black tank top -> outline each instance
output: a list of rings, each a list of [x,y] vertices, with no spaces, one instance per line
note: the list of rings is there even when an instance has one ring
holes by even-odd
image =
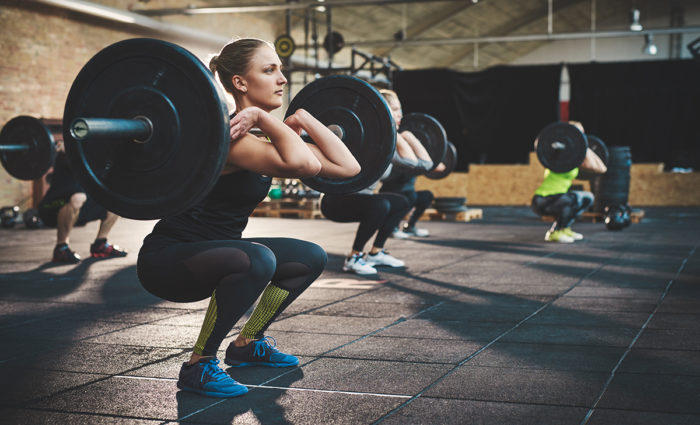
[[[264,176],[248,171],[240,171],[221,176],[209,194],[197,205],[183,213],[178,215],[161,219],[154,228],[153,233],[166,236],[187,242],[213,240],[240,239],[243,231],[246,226],[250,215],[261,201],[266,197],[271,185],[271,177]]]

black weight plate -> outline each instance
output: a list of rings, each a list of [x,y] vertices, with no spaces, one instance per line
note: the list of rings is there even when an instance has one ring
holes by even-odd
[[[440,172],[433,171],[426,174],[426,177],[433,179],[441,179],[453,172],[456,166],[457,160],[457,151],[455,145],[448,141],[447,142],[447,147],[445,155],[442,162],[446,166],[444,170]]]
[[[538,135],[538,142],[536,150],[538,158],[544,167],[558,173],[562,173],[567,172],[581,165],[585,157],[587,146],[586,136],[577,128],[570,124],[562,122],[556,122],[546,126]]]
[[[131,39],[116,43],[102,50],[85,65],[73,83],[66,102],[63,119],[66,150],[74,164],[78,164],[75,171],[84,188],[101,205],[120,216],[137,219],[154,219],[177,214],[193,206],[211,190],[223,168],[229,144],[229,126],[228,111],[221,92],[207,67],[190,52],[174,44],[154,39]],[[97,118],[133,118],[137,116],[146,116],[153,124],[153,135],[147,143],[137,143],[128,139],[90,140],[79,142],[71,137],[69,125],[76,117]]]
[[[586,137],[588,143],[588,147],[601,159],[606,166],[609,164],[610,155],[607,147],[603,141],[595,135],[587,134]]]
[[[342,75],[334,75],[318,79],[304,87],[292,100],[285,116],[289,116],[299,109],[304,109],[327,126],[336,125],[342,128],[343,134],[342,140],[357,160],[361,166],[361,172],[357,176],[341,179],[319,177],[308,178],[301,180],[308,186],[320,192],[331,194],[341,194],[359,191],[375,183],[383,174],[390,163],[394,153],[396,141],[396,129],[389,107],[381,94],[367,83],[354,77]]]
[[[446,153],[447,147],[447,142],[446,133],[442,125],[436,119],[429,115],[422,113],[408,113],[401,120],[399,132],[410,131],[424,146],[433,161],[433,165],[428,173],[432,172],[443,159]]]
[[[24,150],[0,151],[0,161],[8,173],[17,179],[26,180],[32,180],[42,177],[53,165],[56,155],[55,142],[50,129],[43,124],[41,120],[28,116],[18,116],[7,122],[0,133],[0,145],[23,145],[28,147]]]

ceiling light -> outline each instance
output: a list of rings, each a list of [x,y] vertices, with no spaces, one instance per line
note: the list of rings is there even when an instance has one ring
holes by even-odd
[[[638,9],[631,9],[630,14],[630,30],[633,31],[642,31],[643,28],[639,21],[640,17],[640,10]]]
[[[642,50],[643,53],[646,54],[654,56],[658,53],[658,49],[656,45],[654,43],[652,34],[646,34],[645,37],[645,43]]]

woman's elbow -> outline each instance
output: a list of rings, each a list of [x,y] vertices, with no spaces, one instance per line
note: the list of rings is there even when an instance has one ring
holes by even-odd
[[[318,175],[322,168],[321,162],[315,158],[311,158],[298,166],[297,173],[302,177],[312,177]]]
[[[350,164],[347,168],[348,176],[346,177],[352,177],[358,175],[362,170],[362,169],[359,163],[355,159],[352,164]]]

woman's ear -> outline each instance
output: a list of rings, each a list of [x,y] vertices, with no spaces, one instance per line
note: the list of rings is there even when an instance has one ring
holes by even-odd
[[[232,78],[232,82],[234,87],[238,90],[243,93],[247,93],[247,84],[244,78],[238,75],[234,75]]]

